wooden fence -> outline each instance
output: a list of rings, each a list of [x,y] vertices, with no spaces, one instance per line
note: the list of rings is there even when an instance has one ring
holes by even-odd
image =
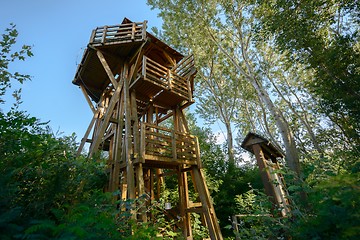
[[[189,84],[188,79],[179,74],[175,71],[167,68],[163,66],[155,61],[143,55],[142,74],[144,80],[148,81],[158,86],[163,88],[174,92],[182,97],[186,99],[191,99],[191,94],[189,90],[190,85]]]
[[[117,25],[98,27],[92,31],[92,34],[90,39],[90,43],[93,44],[122,43],[124,43],[144,40],[146,37],[146,22],[136,22],[132,23]]]
[[[174,164],[180,164],[184,163],[192,165],[198,164],[200,160],[200,155],[198,141],[196,137],[192,135],[175,131],[167,128],[162,127],[147,123],[141,123],[141,138],[140,147],[141,157],[143,161],[150,160],[158,160],[163,161]]]

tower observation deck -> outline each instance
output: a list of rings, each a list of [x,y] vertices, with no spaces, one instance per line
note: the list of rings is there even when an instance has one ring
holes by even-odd
[[[198,141],[196,137],[190,134],[186,119],[183,110],[193,103],[194,79],[197,74],[193,55],[185,56],[146,31],[148,22],[133,22],[126,18],[118,25],[98,27],[92,31],[89,43],[78,66],[73,83],[80,87],[93,113],[89,126],[81,141],[78,154],[84,150],[85,144],[89,144],[89,157],[95,157],[97,153],[102,151],[107,152],[108,159],[107,163],[109,176],[107,191],[120,192],[118,199],[133,199],[145,195],[149,196],[148,204],[153,200],[158,199],[161,194],[161,186],[165,181],[165,175],[177,175],[179,200],[172,210],[174,215],[179,217],[177,225],[183,232],[187,239],[192,239],[192,222],[190,213],[194,212],[201,215],[204,226],[208,227],[210,239],[222,239],[220,230],[203,174]],[[146,222],[151,221],[152,216],[141,209],[137,212],[132,211],[132,217],[138,221]],[[198,192],[198,199],[190,199],[188,191],[188,172],[192,177],[194,191]]]

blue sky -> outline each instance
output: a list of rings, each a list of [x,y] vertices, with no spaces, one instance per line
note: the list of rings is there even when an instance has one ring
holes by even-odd
[[[161,28],[162,20],[157,15],[159,11],[153,10],[146,4],[146,0],[32,0],[0,0],[1,11],[0,18],[0,32],[3,33],[10,23],[16,24],[19,35],[17,42],[19,47],[24,44],[32,45],[34,56],[23,62],[16,62],[10,66],[11,71],[18,71],[32,76],[32,81],[27,82],[22,85],[22,98],[23,102],[21,109],[27,111],[30,115],[38,118],[43,122],[50,121],[49,124],[53,131],[69,135],[75,132],[78,137],[78,142],[82,138],[92,118],[92,113],[83,96],[80,89],[72,83],[78,64],[81,60],[83,52],[89,40],[92,30],[99,26],[118,24],[126,17],[133,21],[141,21],[148,20],[148,32],[153,27]],[[218,135],[219,144],[224,141],[224,135],[219,123],[212,125],[213,132]],[[10,90],[5,104],[0,106],[5,112],[10,108],[12,99]],[[198,118],[198,124],[204,124],[203,120]]]
[[[60,131],[67,135],[75,132],[80,139],[84,134],[92,116],[91,111],[79,88],[72,84],[77,65],[81,60],[83,51],[89,40],[92,29],[100,26],[118,24],[126,17],[133,21],[141,21],[148,20],[149,29],[154,26],[161,28],[161,19],[157,17],[157,12],[150,9],[145,0],[34,0],[0,0],[1,11],[0,18],[0,29],[1,35],[11,22],[16,24],[19,34],[18,41],[19,45],[25,44],[32,45],[34,56],[23,62],[16,62],[10,66],[11,70],[31,75],[33,80],[22,85],[22,98],[23,102],[21,109],[25,110],[32,116],[39,118],[44,122],[48,121],[53,131]],[[5,112],[11,105],[11,97],[7,96],[8,102],[0,106]]]

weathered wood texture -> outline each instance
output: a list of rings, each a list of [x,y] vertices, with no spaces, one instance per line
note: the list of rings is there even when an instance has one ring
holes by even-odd
[[[151,220],[153,214],[146,212],[146,204],[150,204],[151,200],[159,200],[165,177],[170,174],[177,174],[179,201],[177,211],[173,209],[164,212],[167,217],[173,217],[176,222],[175,227],[181,227],[186,239],[192,239],[192,223],[190,213],[200,214],[205,226],[209,229],[209,235],[211,239],[222,239],[221,233],[202,171],[198,139],[189,133],[189,129],[183,109],[193,104],[194,79],[196,74],[196,70],[193,55],[185,57],[146,31],[146,22],[134,23],[125,18],[122,24],[96,28],[92,33],[88,47],[78,68],[73,83],[80,87],[94,115],[84,137],[81,142],[78,154],[82,152],[86,143],[90,142],[89,157],[96,157],[99,151],[107,151],[108,159],[107,163],[109,176],[108,186],[104,189],[114,192],[121,191],[113,201],[140,198],[145,198],[145,205],[137,206],[135,202],[131,208],[132,217],[138,221],[145,222]],[[190,199],[188,187],[192,185],[200,197],[197,199]],[[164,120],[173,121],[173,129],[161,125]],[[191,178],[187,177],[190,172]],[[187,183],[192,180],[192,184]]]

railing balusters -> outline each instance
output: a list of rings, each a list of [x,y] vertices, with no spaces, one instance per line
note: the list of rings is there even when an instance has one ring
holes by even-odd
[[[168,74],[167,72],[168,78],[168,87],[171,91],[172,87],[172,73],[170,69],[168,69]]]
[[[92,43],[96,40],[95,39],[96,32],[98,28],[97,28],[93,30],[91,35],[90,40],[89,42]]]
[[[145,21],[143,22],[142,31],[142,40],[145,40],[146,38],[147,23],[147,21]]]
[[[176,140],[176,134],[174,130],[172,130],[172,153],[173,161],[176,161],[177,159],[177,155]]]
[[[105,43],[106,39],[107,30],[107,26],[104,26],[102,39],[101,42],[103,45]]]
[[[136,24],[137,23],[133,23],[132,26],[131,40],[134,40],[135,38]]]
[[[143,59],[142,71],[142,75],[145,79],[146,75],[146,70],[147,62],[147,58],[144,54]]]
[[[145,137],[146,135],[145,128],[146,130],[145,125],[144,123],[141,123],[141,127],[139,128],[141,128],[140,133],[141,134],[140,139],[140,161],[143,163],[145,163],[145,154],[146,144]]]
[[[155,125],[147,123],[141,123],[141,139],[140,152],[142,161],[145,161],[148,155],[152,160],[152,156],[157,156],[162,157],[163,160],[167,158],[169,162],[175,163],[178,162],[179,164],[183,161],[189,161],[195,164],[199,164],[200,160],[200,156],[198,143],[197,138],[189,134],[179,132]]]

